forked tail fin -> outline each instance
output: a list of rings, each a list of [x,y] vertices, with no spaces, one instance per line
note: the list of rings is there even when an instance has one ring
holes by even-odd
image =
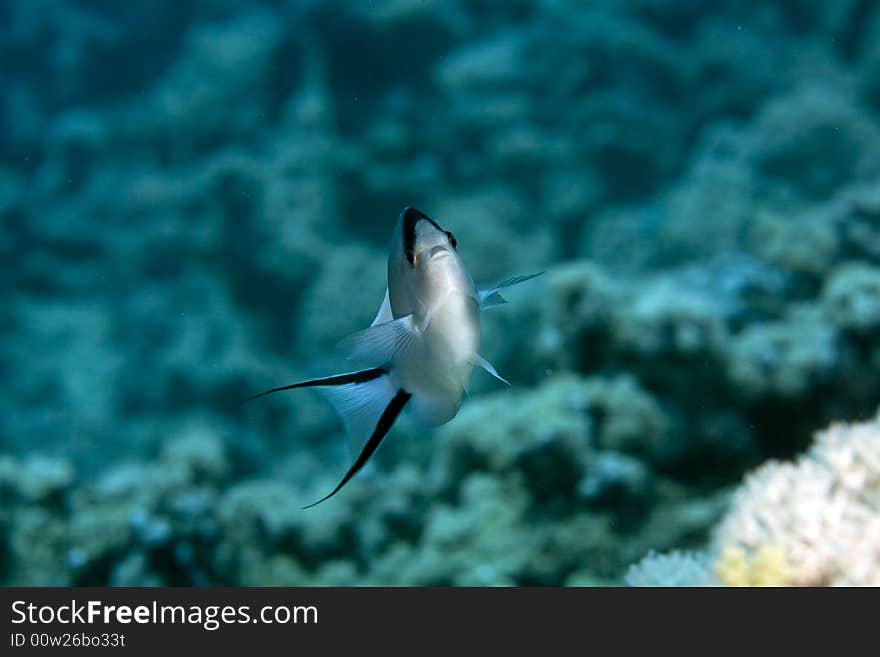
[[[340,491],[343,487],[367,462],[389,431],[399,414],[411,397],[410,393],[400,389],[385,409],[380,418],[372,434],[367,441],[357,459],[339,483],[329,494],[317,501],[302,508],[307,509],[315,506],[328,499]]]
[[[372,368],[359,371],[347,373],[300,382],[284,386],[273,388],[249,397],[246,402],[253,400],[272,393],[293,389],[307,387],[331,387],[349,384],[358,384],[368,382],[387,375],[388,371],[384,368]]]
[[[271,389],[249,398],[255,399],[271,393],[299,388],[314,387],[329,400],[341,418],[350,437],[363,446],[357,459],[335,489],[321,500],[302,508],[310,508],[333,496],[364,466],[387,434],[400,412],[409,400],[411,395],[397,386],[386,368],[371,368],[292,384]]]

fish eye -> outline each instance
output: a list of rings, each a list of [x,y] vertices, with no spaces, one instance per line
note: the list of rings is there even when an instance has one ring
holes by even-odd
[[[454,249],[457,249],[457,241],[453,233],[449,231],[445,231],[450,243]]]
[[[415,267],[415,256],[413,251],[409,249],[408,248],[405,252],[405,256],[411,267]]]

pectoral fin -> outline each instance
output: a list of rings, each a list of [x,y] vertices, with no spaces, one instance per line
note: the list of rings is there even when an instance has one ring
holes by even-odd
[[[484,309],[507,303],[507,300],[501,295],[500,290],[504,288],[513,286],[525,282],[542,274],[545,272],[540,272],[531,274],[514,276],[506,280],[492,288],[484,290],[477,291],[477,298],[480,308]]]
[[[409,315],[398,319],[377,324],[355,333],[342,340],[339,345],[348,359],[378,364],[386,364],[412,351],[418,344],[419,331],[413,323],[412,316]]]
[[[478,291],[478,299],[480,308],[484,309],[508,303],[507,299],[502,294],[496,290]]]

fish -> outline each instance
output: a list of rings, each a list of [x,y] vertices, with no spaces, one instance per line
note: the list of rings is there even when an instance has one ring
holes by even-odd
[[[272,388],[251,397],[248,401],[274,393],[301,388],[315,388],[327,398],[340,416],[349,435],[364,442],[359,455],[335,488],[321,499],[302,508],[311,508],[333,497],[361,470],[379,446],[405,407],[409,405],[417,425],[433,427],[447,423],[458,413],[474,367],[480,367],[505,384],[510,385],[479,352],[481,340],[480,311],[508,302],[500,290],[525,282],[544,272],[514,276],[490,288],[477,289],[459,254],[456,237],[421,211],[406,206],[400,213],[392,236],[387,265],[387,287],[384,299],[370,326],[343,339],[339,344],[349,359],[372,365],[367,368]]]

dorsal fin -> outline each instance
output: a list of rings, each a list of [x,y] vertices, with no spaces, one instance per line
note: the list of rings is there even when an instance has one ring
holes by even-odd
[[[390,298],[388,289],[386,288],[385,296],[380,308],[371,324],[373,326],[393,320],[393,316],[390,304]]]

